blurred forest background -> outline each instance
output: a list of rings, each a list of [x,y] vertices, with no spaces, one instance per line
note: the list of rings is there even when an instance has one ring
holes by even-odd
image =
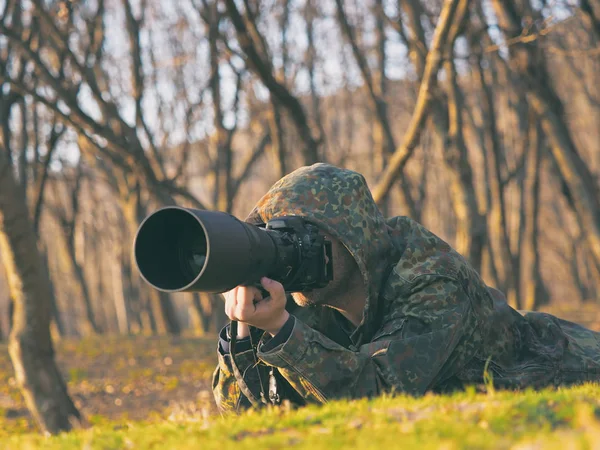
[[[42,271],[20,274],[50,285],[39,300],[49,309],[55,336],[78,336],[99,333],[177,334],[189,329],[198,335],[218,330],[225,320],[218,296],[158,293],[142,283],[131,259],[132,239],[142,218],[166,203],[229,211],[242,219],[273,182],[299,166],[324,161],[363,172],[386,215],[409,215],[452,244],[480,270],[487,283],[506,292],[511,305],[525,310],[561,305],[573,309],[597,306],[600,271],[600,45],[600,0],[512,0],[454,1],[428,0],[87,0],[4,0],[0,2],[0,189],[5,224],[12,220],[18,235],[0,237],[0,336],[8,337],[10,300],[19,290],[18,264],[40,257]],[[38,254],[25,244],[19,260],[17,247],[33,239]],[[448,22],[435,40],[434,28]],[[18,233],[30,226],[34,234]]]
[[[68,396],[63,367],[56,364],[52,337],[103,336],[94,352],[98,373],[138,364],[132,352],[125,366],[101,358],[110,346],[123,346],[105,335],[212,335],[226,322],[220,296],[158,293],[142,282],[132,261],[132,241],[140,221],[156,208],[171,204],[228,211],[242,218],[274,181],[299,166],[325,161],[364,173],[385,215],[409,215],[442,237],[470,260],[489,284],[503,290],[514,308],[571,311],[570,318],[597,329],[600,265],[600,0],[0,0],[0,337],[9,338],[8,349],[15,374],[5,383],[17,387],[40,429],[52,433],[70,429],[90,408]],[[156,403],[154,382],[143,372],[149,387],[149,405]],[[74,391],[89,399],[82,382]],[[102,392],[112,395],[115,386],[107,384]],[[170,356],[163,359],[162,370],[173,362]],[[126,385],[121,390],[138,394],[136,388]],[[144,346],[157,350],[151,337]],[[143,410],[139,399],[130,407]]]

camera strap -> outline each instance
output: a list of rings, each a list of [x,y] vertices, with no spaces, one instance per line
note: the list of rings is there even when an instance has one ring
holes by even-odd
[[[258,374],[258,378],[260,386],[260,400],[252,393],[242,375],[235,360],[235,346],[237,339],[237,335],[238,321],[231,321],[230,330],[230,358],[233,371],[235,377],[238,385],[241,391],[248,399],[254,407],[259,407],[263,404],[267,404],[268,403],[266,399],[259,365],[255,347],[252,341],[252,334],[250,331],[250,340],[254,358],[256,362],[255,366]]]

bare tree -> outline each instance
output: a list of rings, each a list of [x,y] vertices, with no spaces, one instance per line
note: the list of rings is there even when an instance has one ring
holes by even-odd
[[[528,220],[523,241],[528,248],[529,254],[529,262],[525,275],[525,286],[522,303],[525,309],[534,310],[541,305],[548,303],[548,293],[541,275],[539,219],[540,199],[540,183],[544,145],[543,136],[539,124],[531,122],[530,127],[531,136],[529,153],[526,168],[526,184],[523,189],[524,195],[527,199],[525,214]]]
[[[84,166],[81,160],[80,160],[72,177],[65,176],[64,182],[67,192],[61,192],[57,182],[53,183],[55,188],[54,194],[55,204],[49,206],[49,209],[58,221],[62,229],[66,250],[73,274],[79,290],[80,297],[82,300],[85,313],[85,317],[82,330],[84,334],[97,333],[101,331],[96,321],[88,286],[87,280],[85,278],[83,268],[77,259],[76,244],[76,229],[80,224],[80,199],[81,187],[84,176]],[[67,205],[61,205],[63,197],[67,197]]]
[[[600,2],[597,0],[580,0],[580,7],[589,22],[591,28],[595,34],[598,39],[600,39]]]
[[[543,57],[543,52],[535,39],[526,40],[521,37],[528,33],[523,29],[521,20],[516,3],[511,0],[506,1],[494,0],[493,5],[501,27],[506,33],[507,42],[510,42],[509,51],[511,69],[520,75],[523,81],[522,88],[530,105],[537,114],[563,178],[574,195],[572,199],[576,213],[586,236],[597,266],[600,267],[600,205],[598,201],[598,186],[586,163],[583,161],[571,135],[570,131],[563,119],[564,106],[552,86]],[[524,8],[531,11],[531,7],[527,1]]]
[[[447,40],[460,0],[446,0],[438,20],[431,46],[427,56],[416,105],[408,127],[402,142],[391,157],[388,165],[377,184],[373,189],[373,197],[379,205],[389,193],[393,184],[401,175],[416,146],[423,129],[432,100],[432,91],[436,81],[438,72],[442,64],[444,51],[447,47]]]
[[[0,12],[0,141],[28,207],[42,263],[55,294],[46,300],[61,334],[80,334],[91,316],[101,331],[128,333],[178,333],[187,322],[177,320],[183,308],[175,296],[157,292],[141,281],[131,258],[131,242],[141,220],[156,207],[171,203],[240,213],[276,176],[321,159],[364,172],[382,209],[400,208],[445,237],[517,305],[537,308],[551,296],[593,297],[600,268],[596,249],[598,213],[598,158],[593,151],[600,115],[595,83],[598,0],[580,0],[578,6],[564,5],[573,16],[557,25],[547,2],[494,2],[495,10],[467,0],[429,2],[418,0],[353,2],[337,0],[326,2],[195,0],[173,3],[121,0],[114,2],[18,2],[9,0]],[[214,330],[223,312],[217,296],[192,295],[184,297],[196,332]],[[79,147],[86,178],[77,184],[72,147]],[[566,258],[548,258],[548,235],[555,236]],[[57,193],[67,182],[81,187],[77,199]],[[565,280],[549,280],[554,270],[564,270]],[[125,44],[120,52],[108,51],[117,39]],[[66,320],[72,309],[83,312],[76,321]],[[554,218],[554,199],[563,223]],[[398,51],[398,38],[407,55]]]
[[[9,351],[17,380],[29,409],[40,429],[52,434],[71,429],[73,421],[81,421],[81,416],[68,395],[67,388],[54,360],[54,351],[50,334],[51,302],[53,295],[48,276],[37,247],[37,240],[21,188],[15,179],[12,166],[9,162],[5,148],[0,148],[0,231],[0,252],[7,275],[11,297],[14,303],[13,322],[9,340]]]
[[[363,77],[376,118],[375,128],[373,133],[375,148],[379,150],[378,158],[381,162],[381,169],[385,168],[389,155],[393,154],[396,145],[392,130],[392,126],[388,116],[388,105],[385,98],[386,92],[385,57],[385,38],[383,14],[383,2],[379,0],[375,4],[377,19],[377,32],[378,46],[377,51],[378,67],[375,73],[370,69],[365,56],[359,48],[354,29],[349,22],[345,10],[343,0],[336,0],[338,20],[343,33],[350,45],[354,56]],[[412,217],[416,218],[417,213],[414,199],[412,197],[410,185],[406,177],[400,177],[401,195],[408,214]],[[382,200],[380,206],[385,212],[387,208]]]
[[[480,270],[482,260],[483,250],[486,243],[487,226],[485,217],[481,214],[473,180],[473,175],[463,132],[463,106],[462,93],[458,86],[456,68],[453,59],[449,58],[445,65],[445,71],[448,77],[448,103],[449,123],[448,136],[444,156],[452,181],[452,193],[453,209],[458,221],[458,228],[456,245],[459,252],[467,257],[476,270]]]
[[[311,102],[311,112],[313,121],[315,121],[319,131],[319,137],[322,142],[327,138],[325,130],[322,123],[321,100],[317,92],[316,79],[316,66],[318,62],[318,58],[314,23],[319,13],[316,0],[306,0],[305,6],[304,17],[306,25],[307,45],[305,56],[306,60],[306,67],[308,72]],[[322,161],[326,159],[322,151],[320,155]]]
[[[30,179],[30,167],[27,155],[29,144],[27,104],[23,95],[6,83],[7,78],[12,77],[20,82],[30,77],[31,73],[26,69],[25,58],[11,45],[5,41],[0,59],[0,84],[2,93],[0,113],[1,132],[0,137],[0,253],[8,282],[10,299],[9,320],[11,326],[9,340],[9,353],[15,370],[16,378],[29,410],[41,430],[50,434],[71,429],[73,423],[81,420],[80,414],[69,397],[66,385],[55,363],[53,346],[50,334],[50,322],[56,303],[44,258],[38,248],[38,240],[27,202]],[[47,165],[43,164],[41,173],[37,166],[33,166],[35,176],[30,180],[37,183],[35,193],[35,210],[39,216],[42,207],[44,183],[37,180],[47,176]],[[10,22],[17,27],[21,26],[22,14],[20,8],[6,5],[0,18],[0,23]],[[20,149],[13,148],[15,124],[11,120],[11,113],[17,104],[20,108]],[[37,132],[34,137],[36,157],[39,149]],[[33,114],[33,127],[36,131],[38,126],[37,116]],[[29,36],[30,41],[38,38],[33,31]],[[54,149],[52,144],[46,153]]]
[[[256,13],[248,1],[244,1],[246,11],[243,16],[234,0],[225,0],[228,15],[236,31],[238,43],[244,53],[246,64],[260,79],[277,102],[287,110],[296,128],[299,139],[304,143],[302,152],[304,164],[309,165],[319,161],[319,154],[318,150],[320,138],[316,136],[303,107],[299,100],[291,93],[289,89],[276,79],[264,38],[258,29],[256,22]]]
[[[141,117],[142,85],[143,80],[139,66],[139,39],[136,34],[143,19],[133,19],[129,3],[125,2],[128,29],[132,45],[133,89],[132,95],[136,106],[136,120],[143,126],[133,127],[124,119],[117,100],[111,92],[107,76],[99,64],[92,65],[89,61],[101,61],[103,57],[103,43],[105,38],[103,14],[105,6],[103,0],[99,1],[96,13],[86,22],[87,28],[82,34],[73,24],[73,16],[76,12],[89,16],[88,5],[81,5],[68,9],[66,20],[59,14],[54,15],[41,0],[34,0],[25,12],[36,17],[26,26],[20,21],[8,19],[21,10],[21,6],[12,1],[8,2],[0,25],[0,31],[21,54],[34,66],[36,71],[35,84],[30,80],[12,76],[6,80],[15,92],[31,95],[34,101],[44,105],[58,115],[78,133],[90,141],[92,149],[120,168],[133,173],[160,204],[172,204],[176,195],[189,199],[193,197],[166,176],[158,152],[154,151],[153,138]],[[91,97],[102,117],[96,118],[86,111],[79,94],[84,88],[89,90]],[[79,55],[68,44],[70,36],[79,32],[82,42],[87,44]],[[147,152],[142,143],[143,138],[149,142],[151,151]],[[45,90],[35,89],[41,85],[46,86]]]

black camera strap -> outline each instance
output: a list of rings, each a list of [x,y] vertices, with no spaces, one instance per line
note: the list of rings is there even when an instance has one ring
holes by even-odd
[[[250,337],[251,345],[254,357],[256,370],[258,371],[258,376],[260,387],[260,400],[252,393],[244,379],[243,375],[241,373],[235,360],[235,345],[237,340],[238,322],[236,321],[231,321],[230,328],[230,358],[233,371],[240,389],[254,407],[259,407],[263,404],[268,404],[264,391],[264,385],[262,381],[258,359],[255,346],[252,340],[252,332],[250,332]]]

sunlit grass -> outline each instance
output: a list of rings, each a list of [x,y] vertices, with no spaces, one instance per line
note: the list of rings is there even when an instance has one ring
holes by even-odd
[[[332,402],[322,407],[313,406],[296,410],[284,407],[223,418],[216,414],[209,388],[210,374],[214,364],[214,339],[165,338],[97,338],[80,342],[61,342],[58,346],[59,359],[73,396],[80,403],[90,427],[47,439],[33,429],[14,383],[4,347],[0,348],[0,411],[0,449],[181,449],[310,448],[314,450],[334,448],[503,449],[589,449],[600,448],[600,386],[590,385],[541,391],[476,393],[474,389],[448,396],[429,395],[419,399],[389,396],[372,400]],[[101,344],[104,352],[96,351]]]
[[[373,400],[332,402],[322,407],[313,406],[296,410],[281,408],[229,417],[207,416],[200,410],[174,415],[166,419],[115,422],[98,420],[91,428],[49,438],[30,433],[0,438],[0,448],[15,449],[119,449],[124,448],[147,449],[168,449],[285,448],[289,447],[319,449],[342,448],[417,448],[421,449],[448,448],[488,449],[517,448],[570,448],[593,449],[600,445],[600,387],[588,385],[573,388],[538,392],[482,394],[468,392],[447,396],[429,396],[419,399],[403,397],[386,397]]]
[[[77,406],[86,417],[101,417],[114,420],[132,419],[141,420],[151,417],[167,417],[175,405],[185,404],[187,408],[210,389],[210,378],[216,363],[216,338],[212,336],[205,338],[187,337],[97,336],[80,340],[62,340],[56,344],[56,350],[58,365],[68,383],[69,392]],[[31,431],[35,431],[15,382],[6,344],[0,342],[0,436]]]

